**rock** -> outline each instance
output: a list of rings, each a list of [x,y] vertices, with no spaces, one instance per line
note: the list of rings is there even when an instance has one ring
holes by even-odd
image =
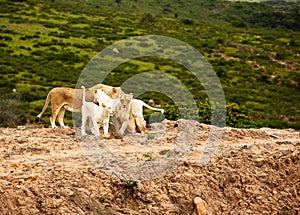
[[[207,205],[205,201],[199,197],[195,197],[194,199],[195,209],[197,215],[210,215]]]

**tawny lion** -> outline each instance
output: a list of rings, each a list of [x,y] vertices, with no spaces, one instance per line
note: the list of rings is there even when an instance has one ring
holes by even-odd
[[[47,108],[51,99],[51,103],[52,113],[50,119],[51,127],[56,128],[55,122],[57,118],[59,124],[62,128],[66,128],[63,119],[65,114],[65,110],[73,112],[81,112],[82,102],[82,96],[83,89],[78,89],[62,87],[57,87],[50,90],[46,98],[46,100],[42,110],[36,117],[36,122],[40,121],[40,119]],[[86,95],[86,101],[94,102],[94,91],[97,89],[103,89],[104,92],[113,99],[118,98],[124,93],[120,87],[114,87],[102,84],[98,84],[90,88],[85,89]]]

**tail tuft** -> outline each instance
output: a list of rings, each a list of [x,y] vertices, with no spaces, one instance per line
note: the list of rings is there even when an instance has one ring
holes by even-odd
[[[40,122],[40,117],[36,117],[35,121],[36,123]]]

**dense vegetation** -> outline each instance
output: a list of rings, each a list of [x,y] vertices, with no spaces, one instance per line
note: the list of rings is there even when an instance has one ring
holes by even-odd
[[[228,113],[231,118],[227,120],[229,126],[244,127],[258,125],[276,127],[300,127],[300,98],[299,87],[300,77],[299,64],[300,60],[299,53],[300,40],[299,25],[299,3],[279,4],[272,6],[271,1],[267,4],[237,3],[203,0],[197,1],[164,1],[163,6],[157,1],[107,1],[89,1],[89,4],[84,4],[80,1],[33,1],[29,0],[9,1],[0,0],[0,90],[2,95],[0,104],[1,112],[0,124],[5,125],[32,122],[41,109],[48,91],[55,86],[75,87],[78,78],[82,70],[92,57],[104,48],[116,41],[133,36],[152,34],[168,36],[179,39],[198,49],[209,61],[220,78],[226,97]],[[200,83],[196,82],[184,67],[163,59],[155,58],[138,58],[125,63],[116,68],[104,82],[111,85],[119,85],[128,78],[140,72],[158,70],[174,75],[184,83],[198,102],[201,122],[210,123],[210,112],[206,102],[207,96]],[[153,97],[156,103],[164,105],[172,101],[162,95],[153,92],[139,96],[146,101]],[[166,106],[167,118],[176,119],[176,114],[169,110],[177,110],[174,106]],[[47,109],[46,116],[50,115],[50,108]]]
[[[263,3],[251,3],[239,1],[232,3],[232,2],[216,0],[190,0],[186,1],[180,0],[166,0],[162,1],[152,0],[123,0],[116,4],[116,1],[110,0],[76,0],[79,2],[83,2],[100,8],[104,7],[108,9],[120,10],[124,12],[137,13],[148,13],[166,17],[175,17],[185,23],[193,22],[193,20],[203,20],[216,22],[226,21],[240,27],[245,27],[249,26],[254,27],[279,28],[283,28],[296,30],[300,31],[300,25],[299,2],[289,2],[281,0],[271,0],[263,1]]]

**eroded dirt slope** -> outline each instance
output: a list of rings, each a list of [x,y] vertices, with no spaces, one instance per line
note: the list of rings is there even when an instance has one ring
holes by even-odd
[[[82,139],[76,130],[25,127],[20,129],[0,128],[0,214],[193,214],[194,208],[193,199],[197,196],[201,197],[206,203],[209,214],[300,214],[300,132],[295,130],[257,129],[241,129],[225,128],[220,145],[217,148],[211,161],[205,164],[198,162],[212,127],[190,121],[181,120],[176,122],[166,121],[160,124],[156,124],[151,127],[152,136],[139,134],[126,136],[124,140],[116,139],[102,140],[110,149],[134,162],[153,162],[164,157],[176,157],[171,148],[178,144],[187,144],[193,141],[193,147],[182,162],[171,171],[165,173],[161,177],[140,181],[136,191],[126,188],[126,180],[111,176],[109,171],[97,168],[84,154],[80,147]],[[187,127],[197,135],[185,137],[181,129]]]

